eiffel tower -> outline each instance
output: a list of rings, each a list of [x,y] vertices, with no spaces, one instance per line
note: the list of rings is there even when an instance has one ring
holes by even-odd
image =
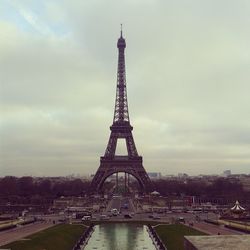
[[[90,188],[90,192],[100,192],[104,182],[110,176],[116,173],[117,175],[117,181],[118,179],[118,173],[120,172],[125,173],[125,187],[128,180],[128,176],[131,175],[138,181],[141,191],[142,192],[147,192],[151,191],[152,187],[151,181],[142,164],[142,157],[138,155],[132,133],[133,128],[130,124],[129,114],[128,110],[127,91],[126,85],[125,62],[125,58],[124,53],[126,45],[125,40],[122,35],[122,28],[121,33],[119,40],[118,38],[117,46],[119,54],[118,57],[117,83],[116,90],[116,95],[114,115],[113,119],[113,123],[110,128],[111,132],[106,150],[104,156],[100,157],[100,165],[91,183]],[[127,154],[126,156],[118,156],[115,154],[118,139],[125,139],[126,142]]]

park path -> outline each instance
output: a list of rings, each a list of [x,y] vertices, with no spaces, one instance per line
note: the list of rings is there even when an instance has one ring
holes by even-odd
[[[223,226],[222,225],[220,226],[215,225],[206,223],[204,222],[196,222],[192,227],[196,229],[201,231],[210,235],[215,235],[219,234],[224,235],[234,235],[245,234],[231,229],[226,228]]]
[[[30,235],[38,232],[45,229],[50,227],[54,225],[53,223],[42,223],[38,222],[38,223],[31,224],[8,230],[6,231],[0,232],[0,246],[2,246],[12,242],[18,240],[22,239]]]

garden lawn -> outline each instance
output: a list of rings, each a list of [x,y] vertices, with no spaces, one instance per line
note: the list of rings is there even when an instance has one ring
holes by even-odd
[[[60,224],[55,226],[26,237],[25,239],[19,240],[1,247],[9,249],[13,250],[67,250],[71,250],[77,241],[83,233],[87,227],[80,225]]]
[[[195,229],[189,227],[182,224],[173,224],[169,225],[160,225],[154,228],[161,239],[163,243],[164,243],[168,250],[183,250],[184,248],[184,236],[189,235],[206,235],[206,234]]]

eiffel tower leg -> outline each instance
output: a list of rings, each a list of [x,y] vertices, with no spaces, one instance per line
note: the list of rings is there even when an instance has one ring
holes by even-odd
[[[91,183],[89,192],[92,193],[94,193],[98,191],[99,190],[99,186],[102,180],[104,173],[101,169],[100,171],[100,166],[96,173]]]
[[[137,157],[137,159],[125,160],[121,159],[115,160],[117,159],[111,159],[104,157],[102,157],[100,166],[97,171],[91,183],[90,190],[91,193],[96,192],[100,192],[101,189],[106,179],[113,174],[116,174],[116,187],[118,187],[119,180],[118,179],[118,172],[122,172],[125,173],[124,179],[124,183],[125,191],[127,191],[129,183],[129,175],[131,175],[135,177],[139,183],[142,193],[147,192],[145,193],[152,191],[152,183],[145,170],[142,164],[142,157]]]

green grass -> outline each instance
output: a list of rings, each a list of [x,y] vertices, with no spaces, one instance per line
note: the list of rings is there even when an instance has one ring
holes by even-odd
[[[20,240],[1,247],[4,248],[9,248],[12,250],[71,250],[76,242],[80,237],[86,228],[82,225],[78,225],[60,224],[26,237],[27,240]]]
[[[184,248],[184,236],[189,235],[207,235],[204,233],[199,231],[181,224],[172,224],[170,225],[160,225],[154,228],[161,239],[163,243],[164,243],[168,250],[183,250]]]

